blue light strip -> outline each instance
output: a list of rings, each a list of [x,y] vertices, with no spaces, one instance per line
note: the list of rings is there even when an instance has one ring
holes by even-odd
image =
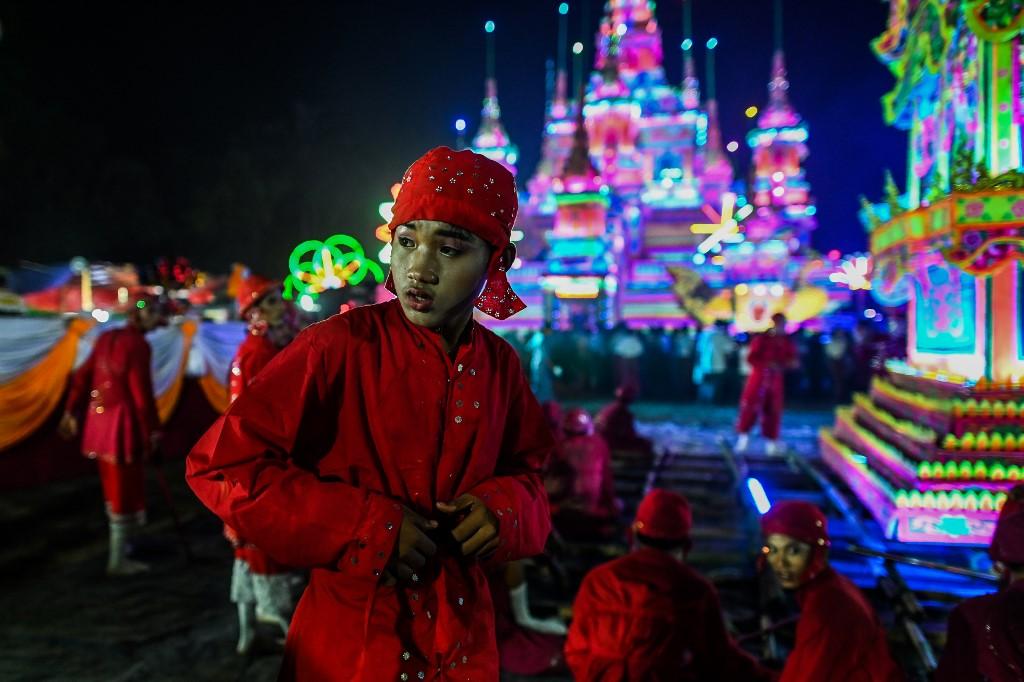
[[[760,481],[756,478],[752,477],[748,477],[746,481],[747,488],[750,493],[758,512],[762,515],[771,509],[771,503]]]

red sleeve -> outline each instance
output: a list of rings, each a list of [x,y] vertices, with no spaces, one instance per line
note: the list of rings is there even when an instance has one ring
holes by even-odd
[[[187,460],[186,477],[197,496],[227,524],[278,561],[297,568],[320,567],[337,570],[355,581],[376,582],[384,565],[378,556],[391,557],[402,519],[401,505],[384,496],[336,479],[324,480],[296,463],[297,454],[304,460],[323,443],[317,440],[317,433],[331,434],[337,425],[336,401],[329,388],[341,384],[344,366],[328,371],[313,327],[301,334],[269,364],[194,447]]]
[[[774,679],[774,673],[760,665],[757,661],[738,646],[726,630],[722,615],[719,598],[713,586],[709,585],[710,592],[705,602],[703,627],[702,632],[705,644],[703,655],[696,658],[693,663],[701,679],[713,679],[725,682],[769,682]],[[680,615],[683,620],[693,617],[688,612]]]
[[[148,343],[142,338],[138,344],[128,350],[128,357],[123,359],[128,363],[128,378],[129,388],[136,411],[143,425],[143,433],[147,438],[160,428],[160,423],[152,384],[151,349]]]
[[[490,563],[501,563],[542,553],[551,528],[550,511],[542,475],[548,459],[554,451],[555,443],[543,411],[529,387],[517,359],[513,357],[506,374],[516,382],[510,403],[501,450],[494,477],[481,482],[468,492],[482,500],[499,521],[499,546],[490,559]]]
[[[867,642],[870,635],[856,619],[849,617],[837,599],[813,609],[805,609],[801,614],[794,648],[785,663],[780,682],[872,682],[869,657],[873,652],[868,651]]]
[[[960,608],[956,608],[951,612],[948,623],[947,640],[946,645],[933,678],[934,682],[968,682],[981,679],[978,672],[979,666],[976,657],[974,640],[969,625]]]
[[[747,357],[747,361],[750,366],[758,369],[770,361],[768,345],[766,341],[766,335],[761,334],[754,337],[751,342],[750,349]]]
[[[564,650],[566,661],[575,679],[586,679],[585,675],[590,657],[590,649],[591,629],[595,626],[592,620],[593,616],[594,597],[592,587],[593,580],[591,575],[587,575],[584,579],[577,594],[573,606],[573,618],[568,633]]]
[[[85,363],[76,371],[72,374],[69,391],[65,405],[65,411],[74,413],[81,411],[92,388],[95,363],[95,357],[103,339],[102,335],[94,345]]]

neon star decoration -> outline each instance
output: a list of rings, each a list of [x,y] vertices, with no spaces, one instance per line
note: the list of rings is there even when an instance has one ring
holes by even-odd
[[[859,256],[851,260],[843,260],[840,266],[840,271],[830,274],[829,278],[831,282],[846,285],[851,291],[871,289],[872,262],[869,256]]]
[[[749,215],[753,209],[749,204],[741,207],[739,211],[734,213],[737,197],[735,193],[727,192],[722,195],[722,205],[721,212],[716,211],[707,204],[702,209],[712,223],[693,223],[690,228],[692,233],[709,235],[698,247],[699,253],[704,254],[710,251],[717,245],[723,242],[735,243],[743,240],[743,236],[739,234],[739,221]]]
[[[370,274],[378,284],[384,281],[384,273],[380,266],[366,255],[359,241],[349,235],[337,234],[323,241],[307,240],[295,247],[289,258],[290,275],[286,279],[284,296],[289,299],[309,296],[314,299],[325,290],[344,288],[349,285],[358,285]]]

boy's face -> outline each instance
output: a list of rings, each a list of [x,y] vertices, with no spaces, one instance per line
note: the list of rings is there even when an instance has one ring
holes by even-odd
[[[441,328],[469,313],[486,282],[487,267],[491,256],[491,247],[476,235],[445,222],[425,220],[415,220],[400,226],[393,232],[391,268],[397,294],[406,317],[415,324],[430,328]]]
[[[795,589],[799,587],[802,578],[810,563],[812,551],[812,546],[783,534],[772,533],[766,539],[766,544],[764,550],[767,556],[767,561],[775,573],[783,589]]]

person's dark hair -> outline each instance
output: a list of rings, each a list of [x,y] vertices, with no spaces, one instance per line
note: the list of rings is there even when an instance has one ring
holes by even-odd
[[[640,545],[669,552],[682,548],[684,552],[689,552],[692,546],[692,540],[688,538],[681,540],[668,540],[649,537],[637,532],[635,535],[636,540]]]

